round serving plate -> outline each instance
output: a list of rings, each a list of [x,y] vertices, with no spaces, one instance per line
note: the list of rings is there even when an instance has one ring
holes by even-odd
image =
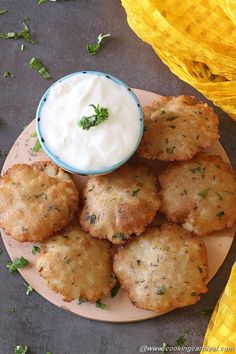
[[[159,316],[163,314],[139,309],[132,305],[126,294],[123,290],[119,290],[118,294],[113,298],[108,296],[100,300],[107,305],[105,309],[97,308],[95,304],[85,302],[79,306],[77,301],[73,301],[69,303],[62,300],[60,295],[56,294],[49,289],[44,281],[39,275],[35,267],[37,256],[32,254],[32,249],[33,243],[20,243],[6,235],[4,231],[1,231],[4,244],[11,259],[17,258],[24,256],[31,264],[25,268],[19,270],[25,281],[31,285],[34,289],[37,292],[47,300],[60,308],[85,318],[101,321],[122,323],[139,321]],[[25,163],[30,164],[37,161],[48,160],[47,156],[41,151],[37,153],[32,153],[32,147],[34,146],[36,138],[31,136],[33,131],[35,131],[35,121],[32,121],[25,129],[15,142],[7,157],[3,167],[2,174],[14,164],[19,163]],[[220,268],[226,257],[231,246],[236,228],[232,228],[223,231],[215,233],[203,238],[207,251],[209,263],[209,277],[208,281],[210,281]],[[154,93],[138,89],[133,89],[142,105],[147,105],[159,96]],[[211,148],[206,151],[207,153],[220,155],[224,160],[229,162],[227,155],[220,143],[216,143]],[[157,173],[167,164],[164,163],[142,160],[152,166]],[[75,181],[79,189],[83,186],[87,178],[82,176],[74,176]],[[154,224],[158,224],[162,221],[157,217]],[[134,156],[131,161],[139,159]]]

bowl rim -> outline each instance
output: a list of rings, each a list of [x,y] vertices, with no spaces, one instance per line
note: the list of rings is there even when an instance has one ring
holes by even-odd
[[[38,139],[43,149],[46,154],[56,165],[70,173],[82,175],[97,175],[109,173],[115,170],[127,162],[132,156],[136,151],[141,141],[143,135],[144,127],[144,116],[142,108],[138,98],[131,88],[121,80],[114,76],[113,75],[98,71],[84,70],[69,74],[59,79],[52,84],[45,92],[39,102],[36,113],[36,130]],[[59,83],[73,76],[85,75],[86,74],[90,74],[100,76],[104,76],[108,78],[127,89],[137,105],[140,114],[139,119],[140,126],[139,131],[139,137],[136,144],[134,149],[126,158],[115,164],[109,167],[93,170],[85,170],[73,167],[60,159],[57,155],[50,151],[45,142],[42,135],[40,124],[40,119],[41,111],[49,95],[52,88]]]

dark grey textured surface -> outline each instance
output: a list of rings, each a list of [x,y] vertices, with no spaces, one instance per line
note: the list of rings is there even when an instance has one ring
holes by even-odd
[[[75,0],[52,2],[36,7],[36,0],[0,0],[0,7],[8,9],[8,13],[0,17],[0,32],[7,32],[21,29],[23,16],[29,16],[32,35],[39,41],[38,45],[27,44],[24,52],[20,52],[21,41],[10,40],[6,41],[0,40],[0,75],[7,69],[15,74],[15,79],[0,79],[0,117],[6,124],[0,128],[0,149],[7,152],[22,130],[33,118],[40,97],[52,81],[43,80],[37,73],[28,67],[28,63],[33,56],[41,58],[52,74],[55,80],[71,72],[87,69],[100,70],[116,75],[133,87],[146,89],[165,95],[187,93],[202,98],[200,94],[172,74],[160,61],[150,47],[142,42],[128,27],[125,14],[119,0]],[[59,309],[52,305],[35,293],[28,298],[25,294],[25,288],[21,275],[11,275],[5,266],[9,258],[0,240],[0,248],[4,250],[0,258],[0,354],[12,354],[16,344],[28,344],[34,354],[45,354],[48,350],[55,354],[129,354],[138,353],[141,345],[157,346],[167,341],[172,346],[180,335],[186,335],[186,346],[197,346],[201,345],[208,321],[210,316],[201,316],[197,314],[199,310],[213,308],[217,301],[225,285],[235,258],[236,246],[235,241],[226,260],[218,273],[209,285],[209,292],[196,306],[174,311],[161,317],[143,322],[131,324],[112,324],[100,323],[80,318]],[[220,110],[216,109],[221,121],[221,140],[235,168],[236,164],[235,148],[236,144],[236,124]],[[112,36],[97,56],[90,57],[85,49],[86,42],[93,42],[98,34],[111,32]],[[16,307],[16,313],[9,313],[8,307]]]

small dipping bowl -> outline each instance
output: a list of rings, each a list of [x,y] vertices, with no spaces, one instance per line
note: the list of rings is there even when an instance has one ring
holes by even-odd
[[[70,74],[58,80],[51,86],[48,89],[44,94],[39,103],[36,114],[36,130],[39,141],[45,153],[56,165],[72,174],[87,175],[97,175],[106,174],[115,170],[127,162],[137,149],[140,143],[143,134],[144,124],[143,113],[141,106],[137,97],[131,89],[123,82],[114,76],[102,72],[92,71],[82,71]],[[128,101],[130,98],[130,103],[134,108],[134,103],[138,112],[137,116],[138,124],[136,131],[136,139],[134,144],[132,150],[128,151],[127,155],[115,163],[109,165],[109,163],[105,166],[101,164],[101,167],[91,168],[88,166],[85,168],[81,168],[65,161],[64,160],[58,151],[56,152],[49,146],[50,144],[44,136],[42,126],[42,113],[44,108],[46,109],[47,100],[51,94],[51,90],[57,85],[59,87],[61,83],[69,82],[69,79],[80,77],[83,79],[86,75],[98,77],[103,77],[103,80],[111,80],[112,82],[126,90],[129,96]],[[97,129],[97,126],[106,130],[106,122],[109,120],[109,116],[107,121],[103,122],[99,125],[89,129]],[[109,144],[113,144],[114,142],[110,136]],[[77,159],[80,160],[80,151],[78,151]],[[72,129],[83,129],[77,126]],[[113,93],[107,90],[108,95]],[[102,102],[99,107],[103,106]],[[86,146],[86,150],[90,148]],[[86,137],[84,143],[86,144]],[[92,104],[95,102],[89,102]],[[70,124],[68,118],[68,124]],[[48,119],[50,119],[49,115]]]

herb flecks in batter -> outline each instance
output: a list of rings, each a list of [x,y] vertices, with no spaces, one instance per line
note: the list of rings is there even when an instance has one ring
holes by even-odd
[[[132,191],[132,196],[136,196],[137,194],[140,190],[140,188]]]
[[[156,292],[158,295],[164,295],[166,292],[166,288],[163,284],[162,286],[157,287]]]
[[[201,191],[198,193],[198,197],[199,195],[202,199],[206,199],[206,198],[208,194],[209,189],[205,189]]]
[[[216,216],[220,219],[225,215],[224,211],[220,211],[216,213]]]
[[[94,224],[96,221],[97,216],[94,214],[90,214],[92,215],[88,215],[87,219],[89,220],[90,224]]]
[[[124,233],[120,232],[113,234],[112,239],[117,239],[117,238],[123,241],[127,240],[126,239],[126,235]]]
[[[175,149],[175,146],[170,147],[172,148],[168,147],[166,148],[166,152],[169,154],[173,154]]]

